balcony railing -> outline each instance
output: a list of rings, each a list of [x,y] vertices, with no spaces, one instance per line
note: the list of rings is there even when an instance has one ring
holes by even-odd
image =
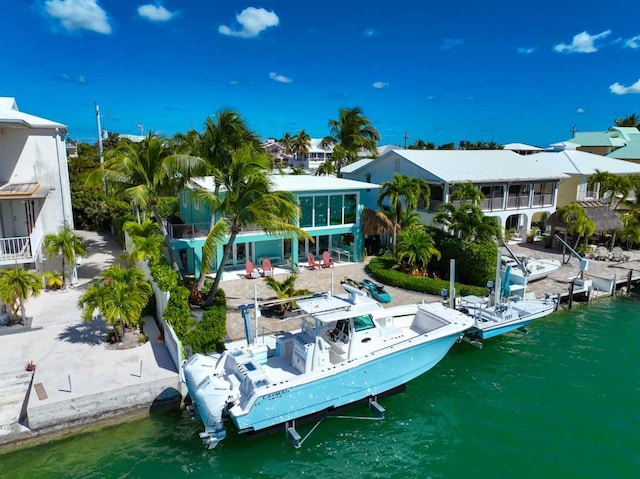
[[[189,224],[170,224],[166,226],[171,240],[192,240],[205,238],[209,232],[210,223],[191,223]],[[247,225],[241,229],[240,234],[262,231],[262,229],[257,225]]]
[[[553,204],[553,195],[551,194],[534,194],[533,199],[532,205],[533,207],[540,206],[549,206]]]
[[[507,195],[507,209],[527,208],[529,205],[529,197],[528,193],[523,195]]]
[[[11,238],[0,238],[0,261],[4,261],[15,260],[15,261],[33,259],[34,256],[32,248],[31,237],[13,237]]]

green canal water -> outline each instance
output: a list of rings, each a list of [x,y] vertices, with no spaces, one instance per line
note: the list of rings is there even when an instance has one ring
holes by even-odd
[[[0,478],[292,478],[393,477],[406,478],[635,478],[640,477],[640,335],[640,298],[605,299],[588,306],[579,304],[571,311],[560,311],[531,325],[528,334],[512,333],[486,342],[483,351],[458,343],[436,368],[408,384],[406,392],[380,401],[386,409],[386,420],[325,419],[299,450],[293,448],[280,433],[248,442],[231,428],[227,438],[213,451],[203,450],[198,437],[200,425],[190,421],[186,412],[167,412],[130,423],[0,456]],[[365,407],[349,412],[367,416]],[[299,427],[303,434],[311,428]]]

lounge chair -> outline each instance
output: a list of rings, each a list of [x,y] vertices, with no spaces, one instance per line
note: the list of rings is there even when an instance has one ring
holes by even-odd
[[[273,267],[272,267],[270,259],[266,258],[262,260],[262,274],[264,277],[273,276]]]
[[[617,246],[612,249],[612,250],[610,258],[611,261],[623,261],[627,260],[627,256],[624,253],[621,247]]]
[[[594,259],[599,260],[605,261],[609,260],[610,256],[610,254],[606,247],[602,246],[598,246],[600,247],[597,247],[594,253]]]
[[[323,268],[332,267],[334,266],[334,261],[332,257],[330,255],[329,251],[324,251],[322,255],[322,266]]]
[[[318,261],[317,263],[314,256],[312,253],[309,253],[307,257],[308,261],[308,269],[313,270],[313,269],[317,269],[321,267],[321,265]]]
[[[259,269],[255,268],[252,262],[248,260],[245,264],[246,276],[247,279],[253,279],[258,278],[260,277],[260,273]]]

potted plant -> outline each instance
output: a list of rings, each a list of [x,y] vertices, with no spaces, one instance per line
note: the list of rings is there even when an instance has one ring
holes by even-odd
[[[36,370],[36,365],[33,361],[29,361],[26,365],[25,370],[26,368],[26,371],[32,372]]]
[[[528,243],[533,243],[536,233],[534,229],[528,231],[526,241]]]

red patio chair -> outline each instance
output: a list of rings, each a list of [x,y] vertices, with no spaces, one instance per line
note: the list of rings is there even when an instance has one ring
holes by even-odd
[[[332,257],[330,255],[329,251],[324,251],[322,255],[322,266],[323,268],[332,267],[334,266],[334,261]]]
[[[266,277],[271,276],[273,276],[273,267],[272,267],[270,259],[266,258],[262,260],[262,275]]]
[[[314,255],[311,253],[309,253],[307,257],[308,261],[308,268],[311,270],[316,269],[321,267],[320,263],[316,262]]]
[[[254,279],[260,277],[260,271],[256,268],[254,266],[252,262],[250,261],[245,262],[246,278],[250,279]]]

